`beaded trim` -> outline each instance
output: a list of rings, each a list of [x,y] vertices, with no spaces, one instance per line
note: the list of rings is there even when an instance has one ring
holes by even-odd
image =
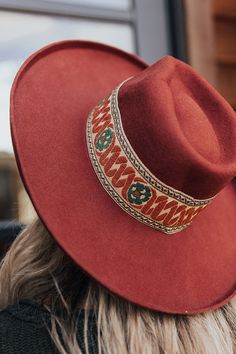
[[[196,199],[165,184],[156,178],[142,162],[136,154],[129,142],[125,134],[122,124],[121,117],[118,105],[118,93],[119,89],[123,83],[121,83],[114,91],[93,109],[88,118],[86,131],[88,151],[94,169],[103,187],[119,206],[129,214],[141,222],[157,230],[170,234],[178,232],[186,228],[201,211],[211,202],[213,198],[202,200]]]

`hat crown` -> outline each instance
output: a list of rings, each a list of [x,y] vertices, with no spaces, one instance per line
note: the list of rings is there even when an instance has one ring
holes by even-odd
[[[124,83],[119,90],[118,103],[124,131],[132,147],[140,159],[151,172],[161,181],[174,188],[199,199],[210,198],[219,192],[236,174],[236,114],[230,106],[216,90],[202,78],[188,65],[170,56],[166,56],[145,70],[140,74]]]

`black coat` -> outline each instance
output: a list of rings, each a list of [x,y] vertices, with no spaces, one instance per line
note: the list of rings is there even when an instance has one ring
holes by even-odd
[[[48,329],[50,326],[50,315],[39,305],[29,300],[25,300],[16,305],[10,306],[0,312],[0,354],[59,354],[50,336]],[[89,316],[88,327],[88,335],[89,353],[93,354],[97,354],[96,325],[94,314],[90,312]],[[82,352],[85,353],[85,349],[83,335],[84,311],[80,310],[78,314],[78,342]]]

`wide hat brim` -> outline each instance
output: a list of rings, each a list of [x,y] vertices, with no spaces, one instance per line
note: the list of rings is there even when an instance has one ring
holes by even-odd
[[[103,189],[93,169],[88,154],[86,142],[86,123],[88,115],[92,108],[122,81],[143,71],[148,66],[141,59],[112,47],[93,42],[83,41],[65,41],[50,45],[33,54],[22,66],[15,79],[11,93],[11,131],[15,154],[19,170],[26,189],[39,216],[47,228],[59,244],[74,261],[91,276],[106,288],[125,299],[147,308],[172,313],[196,313],[214,309],[229,301],[236,293],[236,186],[233,182],[229,184],[188,228],[174,235],[167,235],[157,231],[139,222],[124,212]]]

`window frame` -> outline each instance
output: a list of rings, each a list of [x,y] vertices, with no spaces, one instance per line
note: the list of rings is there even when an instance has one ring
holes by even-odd
[[[140,56],[150,64],[166,54],[171,54],[184,59],[184,45],[182,40],[183,34],[179,26],[177,31],[173,29],[173,22],[176,29],[176,21],[180,16],[181,0],[176,1],[168,0],[133,0],[132,6],[128,11],[109,8],[104,8],[59,2],[54,1],[52,2],[45,0],[0,0],[0,10],[7,10],[28,13],[70,17],[81,19],[98,20],[98,21],[128,24],[133,28],[135,41],[134,45],[137,55]],[[180,36],[176,36],[175,33],[180,33]]]

